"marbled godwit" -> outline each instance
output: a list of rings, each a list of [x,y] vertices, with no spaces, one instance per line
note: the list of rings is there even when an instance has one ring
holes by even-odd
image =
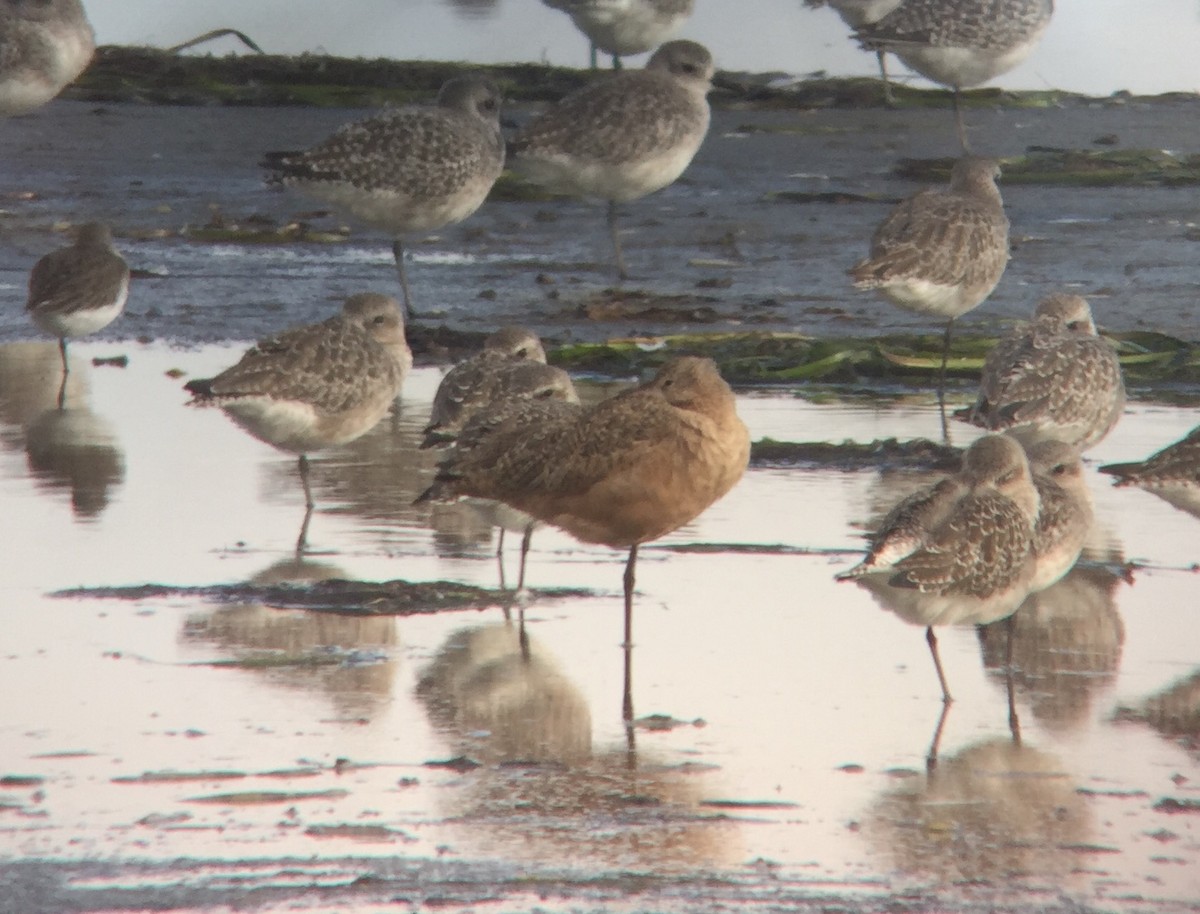
[[[676,32],[693,12],[694,0],[543,0],[543,4],[567,13],[575,25],[589,40],[591,45],[590,64],[594,70],[597,66],[597,50],[611,55],[614,69],[620,69],[620,57],[644,53],[657,47]]]
[[[341,313],[320,323],[293,328],[256,344],[244,354],[239,362],[213,378],[190,380],[184,388],[194,395],[189,406],[218,406],[248,433],[280,450],[297,454],[307,513],[296,548],[304,549],[308,520],[314,505],[308,479],[308,454],[350,442],[373,428],[386,414],[399,393],[411,363],[400,306],[392,297],[364,292],[347,298]]]
[[[361,122],[346,124],[317,146],[305,152],[268,153],[262,164],[274,173],[270,180],[296,188],[317,199],[341,207],[363,221],[389,231],[394,236],[393,251],[404,296],[405,311],[410,320],[414,315],[404,261],[404,237],[411,233],[432,231],[463,220],[479,209],[504,167],[505,145],[499,128],[500,91],[485,77],[469,75],[448,80],[439,91],[437,106],[407,106]]]
[[[626,71],[573,92],[524,127],[510,146],[514,167],[534,182],[562,193],[608,200],[608,220],[619,277],[627,278],[618,229],[617,204],[637,199],[672,184],[684,172],[704,140],[711,115],[706,97],[713,73],[713,60],[707,49],[691,41],[674,41],[660,46],[641,71]]]
[[[80,225],[74,245],[53,251],[40,259],[31,271],[26,309],[34,323],[42,330],[58,339],[63,372],[68,373],[67,341],[96,332],[111,323],[123,310],[129,290],[130,271],[126,262],[115,250],[109,226],[94,222]]]
[[[997,286],[1009,259],[1008,233],[1009,225],[995,180],[999,173],[998,163],[993,159],[965,155],[953,165],[949,187],[925,189],[897,205],[874,232],[869,255],[848,271],[858,289],[875,290],[902,309],[947,319],[942,362],[939,377],[939,397],[942,393],[953,321],[982,303]]]
[[[1098,336],[1087,301],[1078,295],[1054,294],[1039,302],[1032,320],[1002,340],[985,360],[977,402],[960,416],[976,426],[1013,435],[1025,443],[1045,438],[1060,440],[1086,450],[1104,438],[1120,418],[1126,399],[1120,363],[1112,346]]]
[[[42,106],[56,96],[82,73],[92,58],[95,47],[93,30],[79,0],[0,0],[0,117],[23,114]]]
[[[1030,54],[1049,24],[1053,11],[1053,0],[904,0],[897,8],[877,21],[859,28],[857,34],[865,46],[878,52],[891,51],[909,67],[931,80],[952,89],[958,135],[964,152],[969,149],[961,108],[961,89],[980,85],[1013,68]]]
[[[1035,571],[1032,553],[1040,499],[1024,452],[1017,441],[1002,435],[984,435],[965,451],[961,473],[901,501],[882,522],[862,563],[836,576],[840,580],[857,579],[881,604],[910,623],[923,625],[946,703],[952,701],[937,650],[934,626],[966,623],[983,624],[1009,616],[1026,596]]]
[[[632,601],[638,545],[657,539],[689,522],[733,487],[743,474],[749,458],[749,433],[737,414],[734,395],[710,359],[681,356],[666,363],[652,380],[587,409],[558,401],[526,401],[502,405],[496,415],[480,414],[467,428],[422,499],[473,496],[498,500],[562,529],[581,540],[629,550],[624,576],[625,645],[632,645]],[[627,720],[633,715],[628,687],[624,712]]]

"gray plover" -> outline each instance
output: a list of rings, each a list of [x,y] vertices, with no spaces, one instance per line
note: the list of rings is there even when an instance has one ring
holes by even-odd
[[[641,71],[626,71],[573,92],[524,127],[510,146],[514,167],[531,180],[561,193],[607,200],[608,222],[620,278],[627,278],[618,231],[617,204],[637,199],[672,184],[686,169],[702,143],[709,127],[710,111],[706,97],[714,70],[709,50],[691,41],[674,41],[660,46]]]
[[[590,67],[597,68],[597,50],[611,55],[614,68],[621,68],[620,57],[649,52],[672,36],[693,13],[694,0],[543,0],[543,4],[567,13],[575,25],[591,42]]]
[[[980,85],[1013,68],[1030,54],[1049,24],[1053,11],[1053,0],[905,0],[897,8],[874,23],[859,27],[857,34],[867,48],[892,52],[911,69],[953,91],[957,131],[964,152],[969,148],[962,114],[961,89]]]
[[[0,117],[23,114],[42,106],[56,96],[82,73],[92,58],[95,49],[94,32],[79,0],[0,0]]]
[[[839,580],[858,580],[881,604],[908,622],[923,625],[945,702],[952,701],[937,649],[933,626],[970,623],[985,624],[1011,615],[1027,594],[1036,569],[1031,551],[1041,502],[1025,454],[1017,440],[1001,435],[984,435],[966,450],[960,474],[903,500],[882,522],[862,562],[837,576]]]
[[[353,441],[371,429],[386,415],[400,391],[412,360],[405,338],[403,317],[396,299],[376,293],[361,293],[348,298],[339,314],[320,323],[296,327],[257,343],[236,364],[212,378],[191,380],[184,386],[193,396],[188,406],[218,406],[237,424],[254,437],[282,451],[297,454],[307,513],[297,548],[302,551],[313,501],[308,479],[308,454]]]
[[[263,166],[273,172],[271,181],[295,188],[319,200],[342,208],[364,222],[385,229],[394,236],[393,249],[408,318],[415,316],[404,261],[404,239],[408,234],[432,231],[466,219],[481,206],[504,167],[505,147],[499,124],[500,92],[492,81],[476,74],[449,79],[440,89],[436,106],[407,106],[341,127],[324,141],[306,152],[273,152],[264,157]]]
[[[938,391],[943,387],[953,321],[982,303],[994,290],[1005,270],[1009,257],[1009,225],[995,180],[1000,174],[997,160],[966,155],[954,163],[948,188],[928,188],[899,203],[875,230],[868,256],[848,271],[858,289],[875,290],[902,309],[947,319]]]
[[[486,426],[472,447],[457,448],[440,468],[434,483],[420,499],[474,496],[499,500],[582,540],[629,551],[624,574],[625,645],[632,644],[632,601],[638,546],[667,534],[692,520],[731,489],[743,475],[749,459],[749,432],[737,413],[734,395],[710,358],[680,357],[668,361],[652,380],[589,408],[553,401],[526,401],[493,422],[481,413],[472,423]],[[632,717],[631,696],[625,691],[625,719]],[[472,436],[470,424],[459,442]]]
[[[1116,477],[1114,484],[1119,487],[1135,485],[1153,493],[1174,506],[1200,518],[1200,426],[1197,426],[1182,439],[1163,448],[1144,460],[1110,464],[1099,467],[1099,471]]]
[[[561,369],[546,364],[544,349],[536,333],[526,328],[509,325],[488,336],[483,350],[456,365],[442,380],[435,395],[429,424],[424,429],[425,436],[421,448],[451,444],[470,420],[481,412],[493,410],[501,403],[524,400],[555,400],[578,405],[579,399],[569,375]],[[517,591],[523,591],[527,557],[536,520],[529,515],[500,504],[495,516],[500,530],[497,547],[498,558],[502,555],[505,529],[520,530],[522,534]]]
[[[807,7],[816,9],[827,5],[833,8],[847,25],[856,31],[866,26],[873,24],[896,8],[904,0],[804,0]],[[881,48],[875,51],[884,88],[885,99],[889,105],[894,101],[886,65],[886,51]]]
[[[1087,301],[1078,295],[1054,294],[1039,303],[1031,320],[1000,341],[984,362],[977,401],[960,416],[978,427],[1009,433],[1029,443],[1044,438],[1057,439],[1087,450],[1104,438],[1120,419],[1125,403],[1125,390],[1119,361],[1113,348],[1097,333]]]
[[[1028,460],[1040,501],[1040,509],[1031,548],[1035,563],[1033,577],[1029,585],[1029,593],[1037,593],[1050,587],[1068,573],[1078,559],[1093,521],[1092,501],[1084,476],[1083,466],[1078,448],[1061,441],[1046,438],[1027,448]]]
[[[49,253],[36,262],[30,274],[26,309],[33,322],[42,330],[58,339],[63,372],[68,373],[67,341],[96,332],[108,325],[122,312],[128,296],[130,273],[127,263],[115,250],[111,231],[107,225],[93,221],[79,226],[74,244]]]

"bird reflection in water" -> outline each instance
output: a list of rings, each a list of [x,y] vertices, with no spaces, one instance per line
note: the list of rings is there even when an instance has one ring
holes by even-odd
[[[1200,752],[1200,668],[1187,676],[1174,682],[1161,691],[1154,694],[1135,706],[1126,706],[1119,708],[1116,715],[1117,719],[1141,722],[1150,726],[1164,737],[1177,742],[1193,753]]]
[[[277,685],[328,694],[340,716],[349,719],[369,719],[389,702],[398,666],[398,639],[394,616],[363,616],[302,610],[276,609],[259,602],[243,602],[189,615],[179,638],[185,643],[211,645]],[[246,583],[257,586],[285,583],[306,584],[347,577],[338,566],[291,556],[269,566]]]
[[[1200,519],[1200,425],[1182,439],[1163,448],[1144,460],[1100,466],[1100,471],[1115,476],[1115,487],[1138,486],[1166,501],[1175,507]]]
[[[96,520],[107,506],[113,489],[124,482],[125,472],[124,456],[115,430],[107,420],[93,412],[89,405],[88,372],[78,367],[70,374],[62,372],[60,352],[55,344],[24,342],[0,345],[0,442],[25,451],[29,473],[36,486],[52,493],[69,492],[74,515],[81,520]]]
[[[594,865],[679,873],[705,865],[728,864],[740,857],[732,821],[701,806],[701,800],[711,788],[702,766],[660,764],[646,758],[627,738],[625,745],[594,749],[590,713],[583,695],[534,636],[522,638],[519,626],[507,622],[460,630],[451,635],[422,674],[416,691],[430,718],[456,753],[480,763],[455,791],[441,793],[456,806],[446,816],[448,826],[461,829],[458,842],[469,853],[495,853],[499,845],[515,858],[553,865],[587,860]]]

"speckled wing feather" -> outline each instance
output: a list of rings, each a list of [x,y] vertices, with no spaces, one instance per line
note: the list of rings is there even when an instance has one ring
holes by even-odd
[[[1052,13],[1052,0],[926,0],[907,0],[875,24],[860,30],[860,36],[871,49],[881,47],[901,48],[905,46],[966,47],[981,50],[1002,50],[1042,28]]]
[[[930,189],[919,193],[897,205],[879,226],[873,237],[870,255],[851,269],[850,273],[858,288],[872,288],[906,278],[914,278],[941,285],[965,284],[973,285],[992,273],[997,250],[1007,253],[1007,219],[982,202],[940,189]]]
[[[1122,373],[1116,355],[1102,338],[1045,331],[1037,326],[1018,344],[989,359],[982,374],[979,398],[971,414],[971,421],[980,426],[996,430],[1020,424],[1051,420],[1099,423],[1104,414],[1119,411],[1124,402]]]
[[[96,307],[98,303],[107,304],[115,299],[121,286],[129,280],[129,269],[125,260],[113,251],[68,247],[49,253],[36,263],[30,275],[27,310],[34,312],[45,310],[62,314],[68,314]]]
[[[1176,483],[1200,485],[1200,425],[1182,439],[1160,450],[1143,461],[1112,464],[1099,467],[1100,471],[1119,477],[1116,485],[1139,484],[1152,486]]]
[[[957,477],[948,477],[932,486],[910,494],[895,505],[880,522],[877,530],[871,538],[867,556],[859,564],[835,576],[840,580],[854,578],[889,568],[924,545],[933,530],[940,526],[959,499],[968,491],[966,487]]]
[[[616,164],[639,161],[686,141],[695,131],[695,103],[691,94],[668,74],[651,70],[642,70],[622,73],[578,90],[536,118],[520,132],[510,148],[515,158],[566,155],[580,160]],[[629,129],[630,123],[638,123],[638,130]],[[588,124],[588,130],[580,130],[580,123]]]
[[[416,201],[437,199],[451,194],[481,172],[502,170],[504,147],[500,133],[461,111],[440,107],[409,106],[363,121],[343,125],[322,143],[305,152],[276,154],[263,163],[283,182],[344,182],[366,191],[383,191],[401,194]]]
[[[1033,536],[1027,519],[1010,499],[993,492],[967,494],[949,520],[936,530],[923,548],[895,564],[897,573],[888,581],[892,586],[913,588],[925,592],[985,597],[1007,586],[1017,578],[1025,564]]]
[[[1055,482],[1042,477],[1034,476],[1034,483],[1038,491],[1040,502],[1040,510],[1032,544],[1035,553],[1041,555],[1054,545],[1061,542],[1069,531],[1080,529],[1081,524],[1084,529],[1089,525],[1085,518],[1089,515],[1084,506],[1066,492]]]
[[[359,325],[338,314],[319,324],[296,328],[260,342],[246,352],[238,363],[210,380],[206,386],[217,401],[248,396],[265,396],[278,400],[299,400],[322,410],[337,412],[356,407],[364,391],[374,385],[364,385],[363,380],[385,377],[399,389],[402,375],[396,360]]]

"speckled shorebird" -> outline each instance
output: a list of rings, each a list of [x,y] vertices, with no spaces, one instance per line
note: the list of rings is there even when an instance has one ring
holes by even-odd
[[[546,364],[543,345],[534,331],[518,326],[507,326],[490,335],[479,353],[464,360],[450,370],[442,380],[435,395],[429,424],[425,427],[422,448],[447,445],[454,442],[467,423],[476,415],[506,402],[525,400],[554,400],[578,405],[579,399],[570,376],[564,370]],[[505,529],[521,530],[522,534],[517,591],[523,591],[527,558],[536,519],[506,506],[496,514],[500,530],[497,547],[498,558],[502,555]]]
[[[1087,450],[1104,438],[1120,419],[1125,403],[1125,392],[1119,360],[1113,348],[1097,334],[1088,302],[1078,295],[1053,294],[1038,304],[1031,321],[1018,327],[990,352],[982,369],[980,390],[975,404],[961,412],[962,419],[982,428],[1006,432],[1027,443],[1046,438],[1061,440]]]
[[[107,225],[95,222],[83,224],[77,229],[75,244],[49,253],[37,261],[30,274],[26,311],[39,328],[58,339],[63,372],[68,372],[67,341],[99,331],[119,316],[125,305],[129,289],[130,273],[127,263],[115,250],[111,231]]]
[[[1049,24],[1053,11],[1053,0],[905,0],[897,8],[874,23],[861,26],[857,33],[865,46],[879,52],[890,51],[909,67],[929,79],[951,89],[953,93],[958,136],[964,152],[969,149],[961,108],[961,89],[980,85],[1013,68],[1030,54]]]
[[[450,442],[473,415],[500,400],[511,397],[564,399],[578,402],[570,377],[566,372],[548,365],[541,341],[533,331],[520,326],[505,326],[486,338],[483,350],[458,363],[444,376],[435,394],[429,422],[424,430],[423,448]]]
[[[298,454],[298,466],[305,496],[306,514],[297,548],[302,551],[313,501],[308,479],[308,454],[353,441],[371,429],[385,416],[399,392],[412,362],[399,305],[394,298],[376,293],[360,293],[345,300],[341,313],[320,323],[293,328],[257,343],[244,354],[238,363],[212,378],[190,380],[184,387],[194,396],[188,405],[220,407],[232,420],[254,437],[283,451]]]
[[[877,21],[897,7],[904,0],[805,0],[805,4],[810,8],[820,8],[828,5],[834,9],[846,24],[856,31]],[[894,99],[886,65],[886,51],[881,48],[875,51],[884,88],[885,99],[888,104],[892,104]]]
[[[875,290],[902,309],[947,319],[939,379],[939,392],[943,389],[953,321],[982,303],[997,286],[1009,260],[1008,222],[995,180],[999,174],[999,164],[993,159],[965,155],[952,166],[949,188],[929,188],[899,203],[874,232],[869,255],[848,271],[858,289]]]
[[[652,380],[589,408],[553,401],[528,401],[503,408],[497,419],[481,413],[468,427],[421,500],[470,496],[496,499],[562,529],[581,540],[630,551],[624,573],[625,644],[632,644],[632,602],[638,546],[663,536],[689,522],[732,488],[745,471],[749,455],[749,433],[737,413],[734,395],[710,358],[680,357],[667,362]],[[631,696],[626,691],[625,719],[632,717]]]
[[[621,68],[620,57],[648,52],[673,35],[692,14],[695,0],[543,0],[543,4],[568,14],[577,28],[588,38],[591,44],[590,65],[594,70],[597,66],[597,50],[611,55],[614,68]]]
[[[627,278],[618,231],[617,204],[634,200],[670,185],[683,173],[700,147],[709,127],[710,112],[706,97],[714,70],[712,57],[705,47],[690,41],[672,41],[660,47],[641,71],[626,71],[573,92],[523,128],[510,146],[514,167],[531,180],[562,193],[608,200],[608,222],[620,278]]]
[[[499,128],[500,90],[488,79],[474,74],[451,79],[441,87],[436,106],[407,106],[341,127],[324,141],[306,152],[268,153],[262,164],[273,172],[272,180],[297,189],[319,200],[341,207],[361,220],[389,231],[394,236],[393,249],[408,318],[415,316],[404,261],[404,238],[408,234],[435,230],[466,219],[480,207],[505,166],[505,144]]]
[[[911,623],[923,625],[945,702],[952,701],[938,653],[933,626],[970,623],[987,624],[1012,614],[1027,594],[1036,569],[1032,553],[1040,501],[1025,453],[1017,441],[1002,435],[984,435],[964,452],[962,472],[901,501],[883,520],[862,563],[836,576],[840,580],[856,579],[884,606]]]
[[[1101,472],[1115,476],[1115,485],[1119,487],[1135,485],[1153,493],[1174,506],[1200,518],[1200,426],[1197,426],[1182,439],[1163,448],[1144,460],[1104,465],[1099,468]]]
[[[1029,585],[1029,593],[1037,593],[1057,583],[1075,564],[1082,550],[1093,519],[1092,501],[1085,479],[1079,449],[1064,442],[1046,438],[1027,448],[1027,455],[1035,486],[1038,492],[1040,507],[1031,550],[1035,563],[1033,577]]]
[[[92,27],[79,0],[0,0],[0,117],[23,114],[42,106],[56,96],[82,73],[94,55],[95,43]]]

